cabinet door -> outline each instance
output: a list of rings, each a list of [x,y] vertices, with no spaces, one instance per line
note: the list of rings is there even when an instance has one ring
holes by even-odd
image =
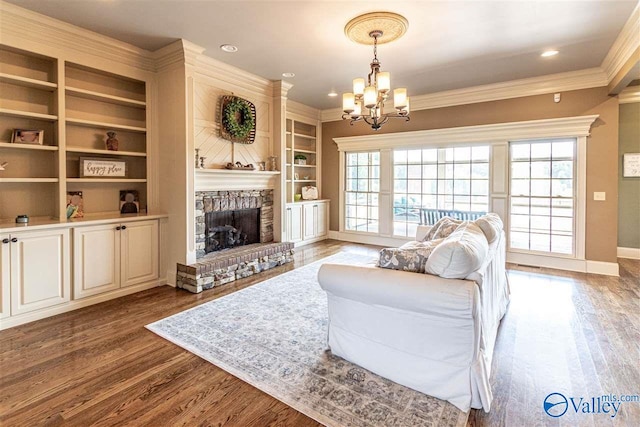
[[[302,205],[289,205],[287,208],[287,232],[289,237],[287,241],[294,242],[298,242],[302,241],[303,237],[303,219]]]
[[[327,224],[328,214],[328,203],[319,203],[317,206],[317,235],[318,237],[327,235],[328,230]]]
[[[303,240],[311,239],[316,237],[317,227],[316,228],[317,214],[317,204],[304,204],[304,210],[303,219],[304,223]]]
[[[120,287],[120,232],[117,224],[83,227],[74,228],[74,299],[82,298],[117,289]]]
[[[159,266],[158,221],[154,220],[124,223],[123,222],[121,232],[121,286],[124,287],[152,281],[159,278]]]
[[[70,262],[69,229],[13,233],[11,237],[17,240],[10,243],[11,309],[11,315],[17,315],[52,306],[67,302],[70,298]]]
[[[10,314],[10,241],[10,236],[7,234],[0,234],[0,318],[8,317]]]

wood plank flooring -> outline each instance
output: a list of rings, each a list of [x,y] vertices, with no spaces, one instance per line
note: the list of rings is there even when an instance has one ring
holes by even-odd
[[[318,426],[316,422],[211,364],[144,329],[144,325],[341,251],[377,254],[378,247],[326,240],[297,250],[294,263],[196,295],[165,286],[0,332],[0,426],[121,425],[170,426]],[[640,261],[620,260],[622,277],[616,278],[520,267],[510,268],[512,301],[499,333],[493,365],[492,384],[495,399],[489,414],[473,410],[468,423],[473,426],[583,425],[640,425],[640,403],[624,403],[614,421],[604,415],[576,415],[553,419],[542,412],[543,397],[554,391],[587,397],[610,393],[640,394]]]

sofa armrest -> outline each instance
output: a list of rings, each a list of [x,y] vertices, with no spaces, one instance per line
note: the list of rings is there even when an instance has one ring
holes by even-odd
[[[319,270],[318,277],[320,285],[328,294],[338,297],[373,305],[381,305],[420,313],[450,316],[454,316],[458,318],[472,318],[479,296],[479,291],[475,282],[467,280],[453,279],[445,279],[432,275],[379,268],[371,265],[361,266],[334,264],[323,264]]]
[[[415,240],[418,241],[423,241],[428,232],[431,230],[432,226],[430,225],[420,225],[417,227]]]

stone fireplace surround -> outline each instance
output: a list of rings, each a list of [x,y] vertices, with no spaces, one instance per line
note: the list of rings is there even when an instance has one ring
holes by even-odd
[[[273,209],[273,189],[260,190],[214,191],[196,191],[195,204],[196,253],[197,262],[191,265],[177,264],[177,287],[194,293],[198,293],[215,286],[231,282],[292,261],[294,252],[293,243],[280,243],[274,242],[273,227],[274,216]],[[260,208],[260,243],[205,254],[206,237],[205,232],[205,212],[219,212],[250,208]]]

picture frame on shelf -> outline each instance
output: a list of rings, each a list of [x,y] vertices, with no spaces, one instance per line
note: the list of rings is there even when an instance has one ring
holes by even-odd
[[[66,215],[67,219],[81,218],[84,216],[83,193],[82,191],[68,191],[66,199]]]
[[[98,179],[103,178],[128,178],[128,168],[127,161],[122,159],[112,158],[84,157],[79,157],[79,178],[94,178]]]
[[[11,143],[25,144],[36,145],[43,145],[44,134],[44,130],[14,129],[12,133]]]
[[[139,213],[140,211],[139,192],[136,190],[120,190],[120,213],[123,214]]]

